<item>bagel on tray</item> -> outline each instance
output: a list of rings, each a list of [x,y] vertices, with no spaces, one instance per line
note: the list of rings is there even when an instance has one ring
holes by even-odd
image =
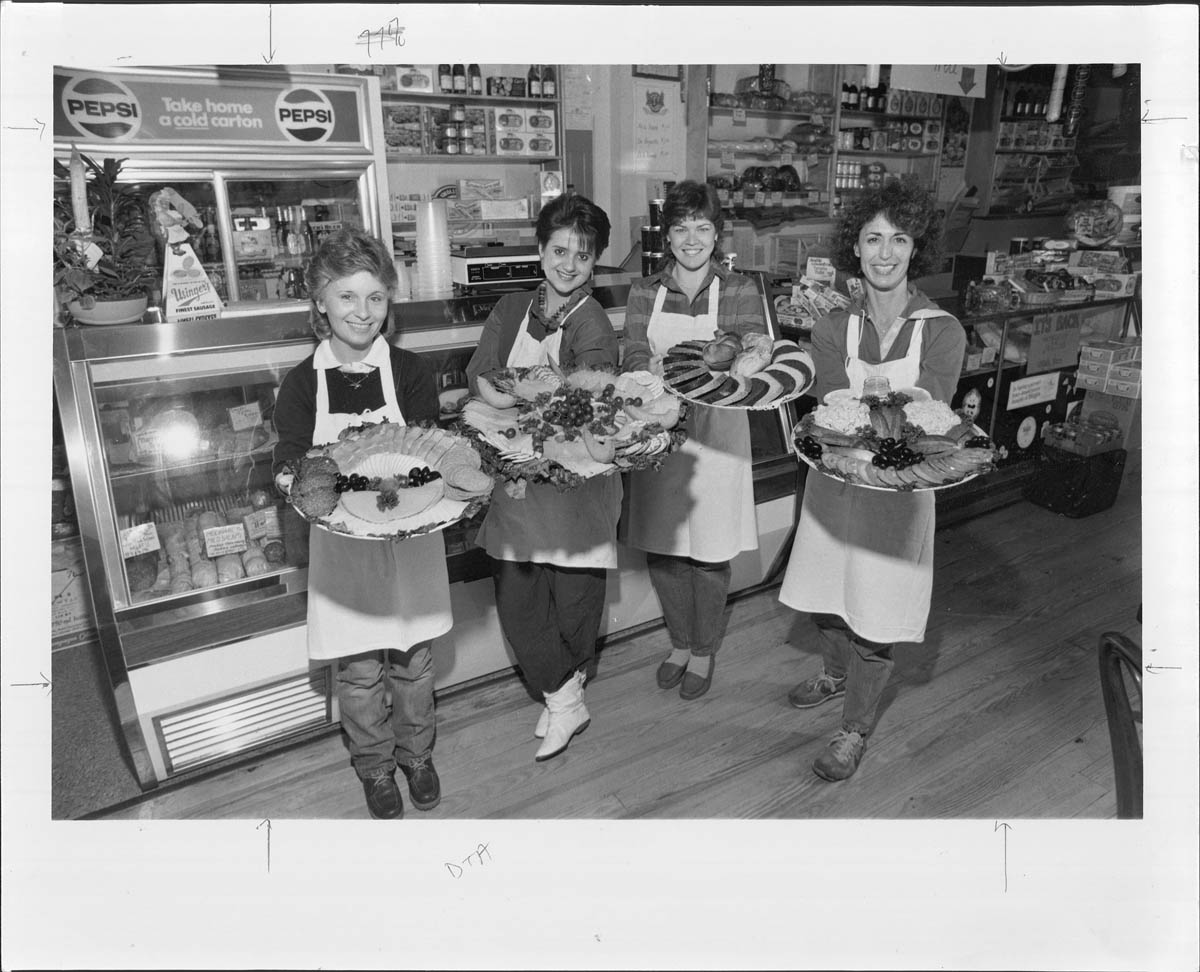
[[[772,340],[768,335],[756,333],[740,336],[732,332],[720,331],[712,341],[684,341],[670,348],[663,360],[663,379],[672,391],[696,403],[721,407],[750,408],[773,407],[803,395],[812,385],[815,373],[810,354],[790,340]]]

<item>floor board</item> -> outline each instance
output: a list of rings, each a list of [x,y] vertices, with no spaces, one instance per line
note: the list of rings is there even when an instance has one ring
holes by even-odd
[[[427,815],[407,810],[408,819],[638,819],[1115,817],[1115,800],[1107,728],[1098,682],[1096,647],[1101,631],[1118,629],[1139,638],[1135,617],[1141,598],[1140,488],[1136,469],[1130,469],[1115,507],[1086,519],[1069,519],[1023,502],[938,531],[933,606],[925,643],[902,645],[862,767],[851,780],[832,785],[816,779],[809,767],[839,723],[839,703],[801,712],[788,707],[786,692],[820,665],[814,629],[806,618],[781,606],[774,588],[735,601],[711,692],[690,704],[654,685],[654,669],[670,645],[661,627],[607,646],[586,695],[593,722],[560,758],[535,764],[537,705],[514,677],[440,699],[435,760],[443,780],[444,801]],[[340,735],[331,735],[154,795],[105,815],[109,818],[366,818],[367,813]]]

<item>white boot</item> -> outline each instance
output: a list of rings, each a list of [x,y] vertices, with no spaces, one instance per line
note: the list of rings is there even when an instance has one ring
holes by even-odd
[[[540,713],[534,732],[535,738],[541,739],[546,736],[549,723],[549,711],[548,707],[544,705]]]
[[[576,734],[586,729],[590,722],[590,717],[583,698],[584,673],[578,670],[559,690],[544,696],[549,714],[546,735],[535,757],[536,761],[543,761],[561,753]]]

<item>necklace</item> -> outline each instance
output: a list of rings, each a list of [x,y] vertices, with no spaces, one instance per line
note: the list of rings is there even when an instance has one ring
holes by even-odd
[[[557,330],[564,315],[576,301],[569,297],[562,303],[552,315],[546,314],[547,298],[547,292],[544,286],[538,289],[538,310],[546,330],[552,332]]]
[[[340,374],[351,389],[356,390],[360,388],[371,376],[374,372],[374,368],[358,375],[357,378],[352,378],[351,373],[338,368]]]

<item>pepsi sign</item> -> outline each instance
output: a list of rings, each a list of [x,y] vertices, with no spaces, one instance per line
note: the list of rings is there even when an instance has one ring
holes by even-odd
[[[142,112],[138,101],[129,88],[116,79],[90,75],[79,75],[71,78],[62,90],[60,104],[64,117],[77,132],[88,138],[111,140],[128,140],[136,135],[142,125]]]
[[[287,138],[305,144],[317,144],[325,141],[332,135],[335,125],[335,114],[332,104],[324,92],[316,88],[300,86],[291,88],[281,93],[276,101],[276,119],[280,129]]]

